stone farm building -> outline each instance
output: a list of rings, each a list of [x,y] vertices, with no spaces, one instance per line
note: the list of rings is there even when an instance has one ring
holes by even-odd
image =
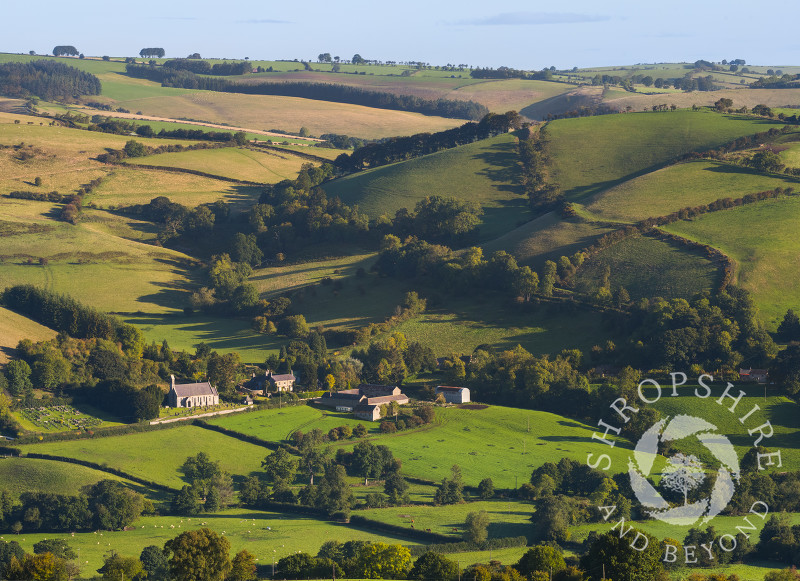
[[[441,393],[447,403],[458,403],[458,404],[470,402],[470,390],[465,387],[441,386],[437,386],[435,392],[437,396]]]
[[[251,378],[240,387],[253,394],[266,395],[271,391],[276,392],[289,392],[293,391],[293,386],[297,379],[293,372],[286,374],[274,374],[270,369],[262,375],[253,374]]]
[[[320,398],[315,401],[321,405],[332,408],[341,412],[352,412],[357,418],[372,421],[380,420],[380,407],[394,401],[399,405],[403,405],[409,402],[408,396],[402,393],[400,387],[369,384],[362,384],[359,388],[326,393]]]
[[[184,384],[176,384],[174,375],[171,375],[171,387],[168,395],[169,407],[195,407],[215,405],[219,404],[219,396],[217,390],[207,382]]]

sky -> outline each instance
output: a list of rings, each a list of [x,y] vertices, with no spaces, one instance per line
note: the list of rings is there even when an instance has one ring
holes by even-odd
[[[798,16],[795,0],[748,2],[712,0],[672,0],[667,2],[574,0],[553,1],[521,0],[407,0],[395,3],[378,0],[323,1],[319,0],[230,0],[211,2],[204,0],[140,0],[122,5],[98,0],[18,2],[4,0],[0,7],[0,17],[6,24],[0,37],[0,52],[50,53],[55,45],[72,45],[88,56],[137,56],[142,47],[164,47],[167,57],[183,57],[198,51],[203,57],[260,60],[298,59],[313,60],[324,51],[347,60],[357,53],[366,59],[427,62],[433,65],[458,64],[486,67],[506,66],[529,70],[552,66],[558,69],[663,62],[719,61],[741,58],[754,65],[800,65],[800,37],[790,31],[781,33],[782,14],[790,23]]]

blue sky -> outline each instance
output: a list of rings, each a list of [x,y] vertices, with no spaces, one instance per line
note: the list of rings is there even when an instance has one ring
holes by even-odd
[[[415,61],[538,69],[552,65],[563,68],[655,62],[673,62],[743,58],[750,64],[779,65],[800,64],[800,39],[791,32],[781,32],[781,22],[794,21],[798,13],[793,0],[752,2],[672,0],[668,2],[565,0],[561,2],[532,0],[459,1],[407,0],[403,2],[307,0],[233,0],[210,2],[203,0],[143,0],[123,4],[88,0],[59,1],[47,0],[38,2],[9,2],[1,8],[5,24],[0,41],[0,51],[49,53],[56,44],[74,45],[86,55],[134,56],[145,46],[164,47],[168,56],[183,57],[196,51],[205,57],[268,59],[314,59],[323,51],[349,59],[354,53],[380,60]]]

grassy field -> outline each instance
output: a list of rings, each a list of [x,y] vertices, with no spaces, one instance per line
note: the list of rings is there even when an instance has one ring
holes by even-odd
[[[5,457],[0,459],[0,487],[16,497],[25,492],[41,492],[59,494],[77,494],[83,486],[91,485],[101,480],[107,479],[121,481],[141,492],[143,488],[117,476],[82,466],[56,461],[36,459]]]
[[[326,184],[325,189],[330,196],[337,195],[347,204],[358,204],[360,209],[373,217],[385,214],[392,216],[400,207],[412,209],[417,202],[427,196],[437,195],[454,197],[479,203],[484,209],[480,230],[481,239],[492,239],[518,224],[528,214],[527,199],[522,196],[515,137],[511,134],[505,134],[494,138],[447,150],[412,160],[357,173]]]
[[[309,161],[298,156],[267,151],[257,151],[245,148],[225,148],[166,153],[126,160],[128,165],[140,164],[189,169],[226,177],[262,183],[276,183],[282,180],[296,178],[301,166]]]
[[[486,511],[489,517],[488,538],[495,538],[524,536],[533,537],[533,525],[529,519],[535,508],[527,503],[497,499],[498,500],[480,501],[454,505],[434,506],[409,506],[360,510],[354,513],[375,520],[398,526],[409,527],[413,524],[415,529],[431,529],[432,532],[449,536],[456,540],[461,540],[464,532],[463,525],[469,512]],[[449,558],[455,558],[454,554]]]
[[[8,361],[10,352],[16,347],[20,340],[27,338],[34,341],[41,340],[47,340],[56,336],[56,332],[16,313],[0,307],[0,363],[4,363]]]
[[[675,164],[635,178],[596,194],[586,202],[586,209],[601,219],[628,222],[633,222],[650,217],[665,215],[681,208],[709,203],[721,198],[738,198],[747,194],[776,188],[797,187],[799,181],[794,178],[760,174],[749,169],[719,162],[702,160]]]
[[[797,285],[798,267],[797,257],[800,249],[796,226],[800,216],[800,198],[792,197],[767,201],[704,215],[693,220],[677,222],[665,227],[665,230],[705,243],[720,249],[736,262],[736,279],[738,284],[751,291],[760,310],[760,316],[769,330],[774,331],[788,308],[796,308],[800,301],[800,289]]]
[[[194,517],[154,516],[140,518],[135,524],[135,529],[127,531],[100,531],[91,533],[61,534],[21,534],[13,538],[28,552],[32,552],[32,545],[44,538],[64,538],[75,551],[79,549],[83,576],[91,576],[103,563],[104,556],[112,549],[124,556],[139,556],[144,547],[152,545],[163,547],[164,543],[185,531],[205,526],[225,536],[231,544],[231,557],[244,548],[256,555],[259,566],[267,565],[269,572],[273,561],[300,551],[316,554],[323,543],[331,539],[367,541],[409,545],[420,544],[410,539],[387,535],[332,522],[320,521],[297,515],[260,511],[249,511],[238,509],[232,509],[218,513],[198,515]]]
[[[771,107],[781,107],[791,104],[796,104],[800,95],[800,89],[750,89],[741,84],[741,88],[726,88],[715,91],[671,92],[667,94],[648,95],[633,93],[627,93],[623,96],[604,101],[605,105],[610,106],[617,110],[624,111],[629,105],[635,111],[650,110],[652,106],[662,104],[675,105],[679,108],[690,108],[694,105],[712,107],[715,102],[721,98],[728,98],[733,100],[735,109],[746,105],[749,109],[758,104],[765,104]],[[749,77],[746,82],[754,81],[758,77]]]
[[[449,476],[451,465],[457,464],[461,467],[466,485],[475,486],[484,478],[492,478],[496,488],[511,488],[527,482],[533,469],[547,461],[557,462],[563,456],[585,462],[587,452],[596,452],[596,444],[591,440],[592,428],[573,420],[549,413],[495,406],[480,410],[468,410],[451,407],[437,409],[436,424],[416,430],[389,435],[375,434],[375,424],[367,423],[373,443],[387,445],[402,462],[404,475],[434,480]],[[305,431],[316,428],[326,431],[344,424],[361,423],[343,414],[303,406],[280,410],[267,410],[212,420],[214,424],[270,440],[282,440],[298,429]],[[621,442],[611,453],[616,465],[624,469],[628,444]],[[351,447],[355,441],[341,441],[331,447]],[[460,444],[454,448],[453,441]]]
[[[162,195],[167,197],[172,201],[190,207],[221,200],[238,207],[248,206],[257,201],[261,193],[261,188],[253,186],[245,186],[195,175],[139,168],[116,167],[108,173],[101,185],[85,198],[85,203],[94,203],[101,207],[115,207],[147,203],[154,198]],[[216,169],[224,170],[224,165],[218,162]],[[243,165],[248,165],[248,161],[242,156]],[[189,151],[184,154],[164,154],[167,155],[188,155]]]
[[[574,88],[569,85],[544,81],[513,79],[505,80],[484,80],[460,87],[452,91],[446,98],[472,100],[484,104],[493,112],[499,113],[514,110],[520,112],[534,104],[561,94]]]
[[[267,449],[240,441],[215,432],[192,426],[182,426],[171,429],[110,437],[62,442],[48,442],[21,446],[24,452],[53,454],[103,463],[137,476],[169,486],[179,488],[185,484],[178,469],[188,457],[204,450],[213,461],[219,461],[221,468],[237,476],[248,476],[252,472],[260,471],[260,462],[269,453]]]
[[[577,348],[587,351],[593,346],[603,342],[611,336],[602,326],[601,316],[594,311],[558,312],[545,305],[526,310],[499,304],[492,299],[466,300],[449,300],[447,306],[429,309],[425,314],[402,323],[393,329],[433,349],[437,356],[446,356],[452,354],[470,354],[480,344],[490,344],[500,349],[510,349],[520,344],[530,352],[539,354],[556,353],[565,348]]]
[[[719,274],[717,267],[706,258],[662,241],[648,237],[634,236],[619,242],[586,260],[576,275],[576,290],[593,294],[601,285],[606,266],[610,268],[610,281],[612,292],[623,286],[634,301],[644,297],[689,298],[702,291],[714,288],[718,282]]]
[[[185,92],[129,99],[125,93],[113,104],[134,111],[140,111],[144,114],[180,120],[187,119],[229,124],[235,126],[269,131],[275,129],[296,133],[305,126],[313,136],[325,133],[339,133],[369,139],[443,130],[463,124],[463,120],[448,119],[401,111],[391,111],[354,105],[288,97],[221,93],[203,91],[193,92]],[[164,89],[153,84],[160,91]]]
[[[177,252],[119,238],[92,221],[82,222],[76,226],[63,222],[55,222],[50,217],[52,206],[47,203],[18,200],[6,200],[0,207],[0,221],[8,226],[3,241],[0,270],[4,284],[36,284],[58,292],[71,294],[101,310],[120,312],[163,312],[185,306],[186,268],[188,257]],[[38,264],[39,257],[47,260],[46,264]],[[27,264],[29,257],[34,264]]]
[[[561,219],[557,213],[551,212],[526,223],[483,245],[484,253],[488,255],[499,250],[504,250],[515,256],[519,263],[530,265],[535,269],[540,269],[546,260],[556,260],[562,255],[570,256],[575,252],[593,244],[595,240],[613,229],[607,226],[581,220],[566,221]]]
[[[708,149],[740,136],[768,130],[774,123],[746,116],[723,115],[707,111],[680,110],[669,112],[610,115],[554,121],[548,124],[554,171],[553,179],[558,182],[569,199],[582,202],[593,194],[618,184],[622,179],[630,179],[646,171],[650,171],[684,153]],[[593,139],[585,139],[589,133]]]

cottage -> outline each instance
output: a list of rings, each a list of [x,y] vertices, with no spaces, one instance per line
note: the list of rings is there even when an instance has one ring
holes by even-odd
[[[176,384],[174,375],[171,375],[171,387],[168,396],[169,405],[172,407],[191,407],[215,405],[219,404],[219,396],[217,390],[207,382],[184,384]]]
[[[768,370],[764,369],[754,369],[740,369],[739,374],[741,381],[755,382],[760,383],[766,383],[768,379]]]
[[[317,402],[321,405],[328,407],[333,408],[337,411],[344,412],[352,412],[361,404],[365,402],[367,398],[356,390],[345,390],[338,392],[329,392],[322,395]]]
[[[378,405],[360,404],[353,410],[356,418],[369,421],[376,421],[380,419],[380,406]]]
[[[465,387],[441,386],[437,386],[435,392],[437,396],[440,394],[444,397],[445,401],[449,403],[456,403],[458,404],[470,402],[470,390]]]
[[[296,380],[296,378],[291,370],[289,374],[275,374],[270,370],[267,371],[266,378],[273,391],[284,392],[289,392],[293,391],[293,386]]]

